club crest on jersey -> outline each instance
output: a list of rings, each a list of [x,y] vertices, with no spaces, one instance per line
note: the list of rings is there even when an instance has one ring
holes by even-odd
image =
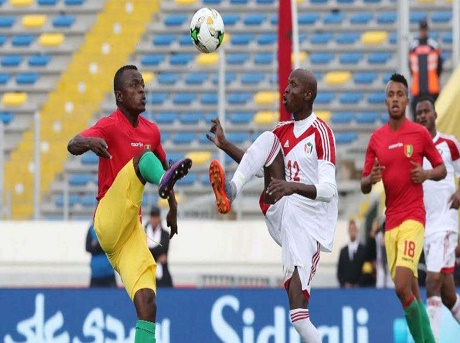
[[[304,149],[305,153],[307,154],[311,154],[313,149],[313,144],[311,142],[307,142],[309,143],[305,144]]]
[[[413,145],[409,145],[411,144],[407,145],[404,145],[404,150],[406,157],[410,158],[412,156],[413,152]]]

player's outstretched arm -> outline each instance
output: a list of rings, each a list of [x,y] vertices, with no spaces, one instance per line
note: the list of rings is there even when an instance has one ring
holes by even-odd
[[[91,150],[97,155],[101,157],[108,158],[112,158],[108,150],[108,146],[104,139],[96,137],[84,137],[80,135],[76,135],[75,137],[70,140],[68,144],[67,149],[71,154],[76,155],[80,155],[90,150]]]
[[[218,118],[216,118],[211,120],[211,127],[209,131],[205,136],[212,142],[220,149],[228,155],[235,161],[239,164],[245,152],[245,151],[241,149],[226,139],[223,128]]]

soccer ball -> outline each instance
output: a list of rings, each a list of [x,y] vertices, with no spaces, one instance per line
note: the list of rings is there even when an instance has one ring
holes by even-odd
[[[190,31],[191,39],[195,47],[200,51],[204,53],[210,53],[216,51],[221,44],[224,36],[224,24],[221,15],[214,9],[204,7],[197,11],[192,18],[190,25]]]

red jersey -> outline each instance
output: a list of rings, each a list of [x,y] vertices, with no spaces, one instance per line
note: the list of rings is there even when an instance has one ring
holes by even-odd
[[[137,127],[133,127],[128,120],[118,108],[113,113],[106,117],[102,118],[93,126],[80,133],[83,137],[98,137],[104,139],[108,146],[108,150],[113,159],[99,158],[98,179],[98,190],[97,201],[102,198],[112,184],[116,176],[125,164],[144,149],[150,149],[158,158],[163,164],[166,160],[166,155],[160,141],[161,137],[158,126],[139,115]]]
[[[406,119],[398,130],[394,131],[387,124],[378,129],[371,135],[366,154],[363,172],[364,177],[370,174],[376,157],[384,168],[382,172],[382,179],[384,186],[386,198],[386,231],[396,227],[406,220],[413,219],[425,225],[425,218],[426,214],[423,199],[423,186],[412,182],[409,171],[415,168],[410,161],[423,165],[424,156],[430,161],[432,166],[435,167],[443,163],[442,157],[436,148],[427,129],[421,125],[410,121]]]

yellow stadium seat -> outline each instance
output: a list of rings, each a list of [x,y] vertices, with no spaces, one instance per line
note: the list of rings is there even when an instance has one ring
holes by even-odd
[[[16,7],[27,7],[31,5],[33,1],[33,0],[10,0],[10,5]]]
[[[193,161],[193,165],[196,166],[206,164],[210,161],[212,153],[208,151],[192,151],[187,154],[187,157],[191,159]]]
[[[260,111],[255,114],[254,119],[254,123],[258,124],[259,125],[274,125],[277,120],[278,122],[279,118],[279,113],[276,111]]]
[[[196,60],[197,64],[203,66],[207,66],[216,64],[218,61],[218,54],[217,52],[213,52],[208,54],[204,53],[199,54]]]
[[[347,71],[329,71],[331,72],[327,72],[324,78],[326,84],[329,85],[340,85],[344,84],[350,80],[351,78],[351,73]]]
[[[23,92],[5,92],[2,98],[2,104],[5,106],[20,106],[24,104],[27,100],[27,94]]]
[[[47,15],[25,15],[22,19],[22,26],[26,28],[38,28],[42,27],[45,23],[47,19]]]
[[[279,99],[279,93],[274,91],[261,91],[256,94],[254,98],[254,102],[259,105],[268,105],[275,104]]]
[[[150,84],[153,80],[154,78],[154,74],[150,72],[142,72],[142,76],[144,80],[144,84],[146,85]]]
[[[44,33],[40,35],[39,40],[40,45],[46,47],[57,47],[63,43],[64,39],[64,35],[60,33]]]
[[[197,1],[195,0],[175,0],[175,4],[180,5],[192,5]]]
[[[364,44],[369,45],[376,45],[383,44],[387,39],[387,32],[383,31],[368,31],[363,34],[361,38],[361,42]]]
[[[317,116],[319,118],[327,122],[330,120],[331,116],[331,112],[329,111],[324,111],[318,110],[320,111],[314,111],[314,112]]]
[[[299,51],[299,61],[300,63],[305,61],[306,60],[308,56],[306,52],[304,51]],[[294,54],[291,54],[291,62],[294,63]]]

